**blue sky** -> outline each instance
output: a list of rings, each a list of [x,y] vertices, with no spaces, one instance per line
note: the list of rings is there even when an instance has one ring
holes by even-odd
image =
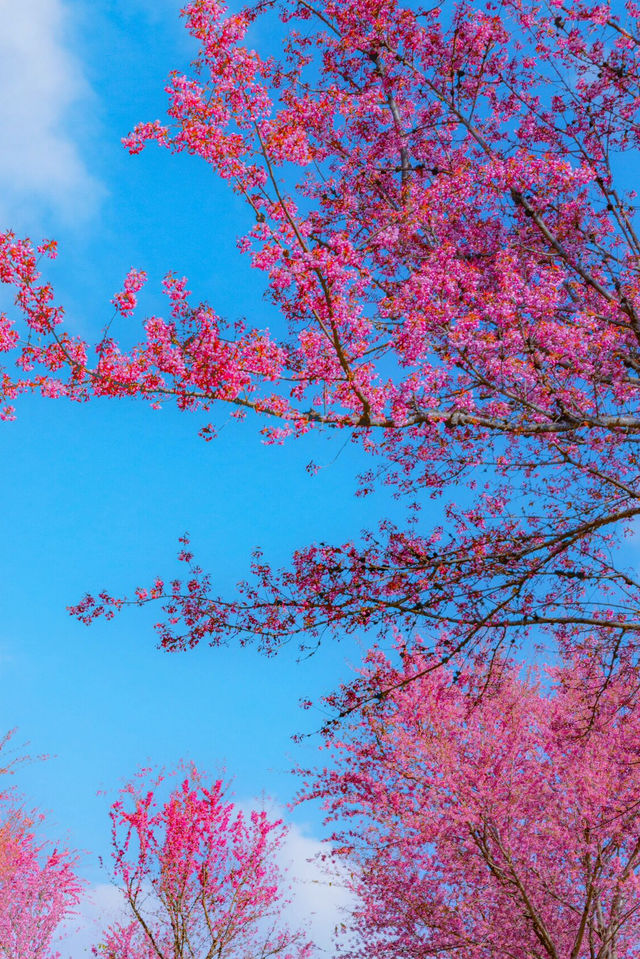
[[[143,762],[171,765],[186,757],[214,773],[225,768],[241,801],[266,793],[281,805],[291,800],[297,783],[287,772],[295,762],[314,761],[317,738],[293,745],[291,733],[317,729],[321,712],[300,712],[299,698],[317,699],[347,676],[362,654],[357,644],[329,645],[313,658],[297,664],[294,650],[268,661],[252,650],[203,648],[187,655],[166,655],[155,649],[154,611],[132,612],[87,630],[64,611],[87,590],[125,591],[176,570],[177,538],[188,529],[198,559],[224,589],[244,576],[252,547],[260,544],[271,559],[284,562],[294,548],[315,539],[343,541],[374,522],[387,508],[384,493],[365,501],[353,497],[357,452],[332,433],[276,448],[262,446],[255,419],[238,425],[222,409],[216,420],[223,428],[217,441],[207,445],[197,437],[198,418],[127,402],[97,402],[81,406],[26,397],[19,403],[17,420],[0,429],[2,524],[0,559],[0,728],[18,727],[17,742],[51,758],[21,769],[16,784],[29,802],[48,812],[48,832],[84,852],[81,869],[96,898],[63,955],[81,959],[90,940],[89,917],[103,919],[113,898],[97,856],[108,857],[108,795]],[[244,208],[201,162],[152,149],[131,159],[119,142],[136,122],[164,115],[164,82],[170,70],[186,66],[194,52],[173,0],[0,0],[0,223],[22,235],[57,237],[61,254],[49,272],[72,329],[91,338],[113,314],[109,301],[131,266],[147,270],[150,278],[142,309],[158,309],[160,280],[169,269],[187,277],[196,297],[207,298],[220,313],[265,325],[273,318],[259,282],[235,248],[235,238],[247,228]],[[308,881],[299,894],[298,913],[316,903],[320,933],[334,922],[336,893],[316,884],[317,875],[303,860],[316,850],[321,828],[318,813],[306,808],[287,815],[295,827],[290,852]],[[304,469],[310,459],[327,466],[313,478]]]
[[[297,784],[288,769],[316,760],[317,736],[293,744],[292,733],[315,731],[324,719],[320,711],[301,712],[299,699],[317,700],[348,676],[362,656],[358,643],[330,644],[299,664],[293,649],[270,661],[250,649],[201,649],[177,656],[157,651],[153,610],[133,611],[86,629],[64,610],[87,590],[108,588],[117,594],[176,572],[177,538],[188,529],[198,560],[224,592],[245,575],[252,548],[259,544],[272,561],[285,563],[294,548],[318,539],[341,542],[397,510],[383,491],[366,500],[354,498],[354,476],[363,464],[356,450],[331,431],[276,448],[261,445],[257,419],[238,424],[219,410],[220,437],[208,445],[196,436],[201,418],[123,401],[98,401],[82,406],[30,397],[20,400],[16,422],[0,424],[2,520],[0,558],[0,732],[17,725],[16,742],[50,758],[21,767],[15,783],[28,803],[48,812],[47,833],[82,851],[81,867],[92,896],[62,952],[65,959],[83,959],[98,926],[119,906],[97,857],[109,855],[108,803],[120,781],[148,762],[171,766],[185,758],[214,773],[225,770],[241,802],[266,794],[281,808],[293,797]],[[159,283],[168,270],[187,277],[195,298],[207,298],[219,313],[263,326],[278,320],[262,297],[262,285],[234,244],[249,225],[245,208],[201,161],[151,148],[131,159],[119,142],[137,121],[163,117],[165,79],[172,69],[186,68],[195,51],[181,23],[177,0],[0,0],[0,229],[59,240],[59,258],[48,270],[73,331],[94,339],[114,312],[109,302],[131,267],[147,270],[150,280],[141,298],[142,313],[164,309]],[[314,931],[326,946],[342,893],[323,884],[317,869],[307,864],[322,834],[320,814],[309,807],[285,813],[294,828],[287,853],[300,877],[294,911],[300,917],[315,908]],[[115,331],[127,339],[137,321],[120,321]],[[304,468],[311,459],[325,467],[312,478]]]

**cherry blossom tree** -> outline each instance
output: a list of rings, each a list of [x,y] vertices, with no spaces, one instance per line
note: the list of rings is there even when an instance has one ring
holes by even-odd
[[[261,959],[274,955],[284,959],[309,959],[312,947],[301,934],[288,929],[283,919],[282,877],[275,857],[286,832],[281,821],[270,819],[265,811],[242,812],[225,799],[222,780],[207,785],[194,767],[174,787],[166,799],[162,798],[163,775],[154,776],[147,770],[124,788],[111,810],[115,882],[122,891],[132,921],[109,927],[94,954],[112,959]]]
[[[435,955],[453,959],[635,959],[640,953],[640,835],[639,778],[640,716],[632,704],[637,692],[629,674],[607,685],[595,713],[589,692],[604,688],[600,667],[581,660],[524,679],[513,664],[502,664],[487,687],[485,673],[461,663],[457,678],[444,668],[412,681],[425,668],[418,658],[408,659],[399,671],[382,654],[373,652],[364,671],[400,688],[378,704],[365,706],[327,736],[328,767],[307,779],[303,797],[320,797],[335,828],[336,855],[358,898],[353,927],[343,940],[341,953],[354,959],[415,959]]]
[[[76,856],[61,847],[54,848],[37,837],[36,827],[43,818],[3,801],[0,807],[0,958],[5,959],[56,959],[60,956],[54,945],[60,925],[80,902],[83,884],[75,873]]]
[[[11,750],[11,742],[16,730],[12,730],[0,738],[0,859],[0,959],[56,959],[59,955],[53,946],[62,921],[72,914],[74,908],[80,901],[83,885],[75,871],[77,856],[70,851],[39,838],[44,818],[40,813],[26,811],[20,804],[14,789],[4,781],[15,772],[15,766],[30,759],[20,751]]]
[[[180,557],[190,566],[183,581],[158,581],[127,599],[89,594],[74,610],[85,622],[132,602],[165,601],[160,642],[167,648],[257,636],[268,651],[295,635],[305,645],[328,633],[418,628],[447,660],[460,649],[497,652],[534,634],[565,650],[596,647],[604,663],[633,662],[637,651],[639,582],[619,557],[619,542],[638,515],[639,273],[632,178],[624,168],[638,145],[640,94],[640,10],[632,0],[616,7],[592,0],[510,0],[421,7],[393,0],[265,0],[230,14],[218,0],[194,0],[183,11],[187,28],[201,46],[194,73],[168,79],[168,122],[141,123],[125,141],[132,154],[154,141],[173,152],[198,155],[246,201],[250,222],[241,243],[283,320],[277,331],[223,319],[209,303],[192,303],[185,278],[166,276],[167,317],[148,317],[138,346],[124,350],[112,325],[94,349],[69,333],[31,245],[6,233],[0,240],[0,279],[17,290],[18,316],[0,324],[0,348],[18,363],[4,373],[3,392],[9,406],[21,390],[38,389],[50,397],[135,396],[200,412],[209,439],[208,411],[222,404],[259,414],[271,443],[312,430],[340,429],[371,456],[371,469],[361,477],[361,493],[388,482],[409,507],[406,524],[383,523],[354,543],[312,544],[294,555],[290,568],[275,571],[259,553],[239,596],[221,596],[184,547]],[[252,48],[251,32],[258,21],[280,17],[285,34],[280,56],[262,55]],[[131,316],[145,276],[134,269],[113,301],[117,313]],[[444,523],[431,528],[414,509],[443,494]]]

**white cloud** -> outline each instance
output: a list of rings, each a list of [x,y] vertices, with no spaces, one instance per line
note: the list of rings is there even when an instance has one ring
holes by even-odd
[[[62,0],[0,0],[0,195],[0,228],[24,228],[25,223],[33,222],[43,210],[50,211],[71,223],[86,219],[94,211],[104,188],[88,171],[71,131],[71,111],[80,104],[88,106],[92,95],[78,59],[68,45],[69,13]]]
[[[347,912],[354,899],[344,883],[344,877],[334,865],[330,871],[320,858],[321,853],[327,853],[326,845],[294,825],[290,829],[285,843],[280,852],[280,863],[289,872],[292,888],[292,901],[286,913],[292,927],[301,926],[319,949],[331,957],[334,953],[334,931],[339,924],[348,920]]]
[[[125,922],[129,919],[126,909],[123,894],[112,884],[97,884],[90,888],[83,899],[75,916],[65,922],[61,928],[59,938],[55,946],[60,952],[63,959],[87,959],[91,954],[91,948],[100,941],[102,932],[110,925],[120,921]]]
[[[278,863],[290,886],[289,903],[284,912],[284,916],[290,927],[303,929],[307,937],[314,942],[320,952],[330,958],[335,952],[334,936],[335,930],[342,923],[348,923],[350,910],[354,904],[353,894],[348,890],[346,882],[346,869],[336,863],[328,863],[321,858],[329,852],[329,845],[311,834],[299,825],[288,822],[287,811],[280,803],[263,797],[239,802],[237,806],[248,813],[251,809],[265,808],[272,819],[281,819],[287,826],[287,835],[278,853]]]

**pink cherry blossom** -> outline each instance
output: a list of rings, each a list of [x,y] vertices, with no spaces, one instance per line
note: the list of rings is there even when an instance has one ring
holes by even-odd
[[[165,280],[169,315],[147,317],[137,344],[125,350],[114,327],[93,347],[65,333],[51,287],[40,276],[33,247],[7,233],[0,240],[0,280],[16,290],[17,316],[2,324],[4,416],[11,416],[20,392],[36,389],[47,395],[137,397],[203,413],[203,436],[212,437],[208,411],[223,404],[261,416],[265,440],[276,443],[312,430],[342,430],[371,457],[359,488],[364,495],[385,482],[406,502],[410,519],[371,530],[357,540],[304,548],[280,571],[258,556],[238,600],[216,594],[196,566],[183,583],[156,590],[165,604],[161,641],[169,647],[260,636],[270,650],[289,638],[378,630],[420,628],[434,645],[487,653],[532,637],[568,651],[595,644],[605,662],[611,654],[635,662],[640,630],[638,578],[619,558],[619,545],[638,515],[640,343],[639,257],[634,200],[619,172],[638,147],[640,44],[637,6],[573,2],[542,7],[531,0],[509,0],[498,7],[466,3],[420,10],[396,0],[258,3],[232,13],[221,3],[195,0],[184,9],[185,25],[200,46],[194,71],[169,76],[167,120],[140,124],[125,142],[134,154],[149,143],[199,158],[247,204],[247,230],[241,242],[281,318],[273,330],[225,320],[212,305],[193,302],[182,279]],[[261,54],[246,37],[257,22],[265,33],[278,15],[286,34],[281,56]],[[106,591],[95,605],[88,596],[74,608],[85,621],[125,605]],[[436,528],[420,519],[432,497],[442,497],[445,522]],[[141,274],[135,273],[115,304],[129,315]]]
[[[604,958],[635,959],[640,953],[640,810],[638,806],[640,717],[632,705],[635,681],[618,676],[605,685],[599,667],[575,661],[527,678],[513,664],[495,663],[492,675],[459,662],[457,671],[433,670],[434,660],[407,655],[400,670],[374,651],[361,678],[365,682],[385,671],[385,683],[396,691],[382,702],[351,713],[349,722],[327,733],[325,747],[331,758],[321,773],[309,773],[303,796],[321,798],[334,829],[335,857],[358,899],[352,927],[342,941],[341,955],[359,959],[411,959],[434,955],[463,959]],[[605,687],[596,711],[587,693]]]
[[[209,784],[192,766],[182,778],[175,776],[171,791],[166,790],[171,780],[144,770],[124,788],[111,809],[114,879],[123,892],[131,922],[110,927],[94,953],[116,959],[191,959],[216,955],[220,959],[243,959],[248,955],[279,956],[283,959],[310,959],[311,946],[300,933],[290,930],[281,916],[284,904],[281,875],[275,857],[285,835],[282,821],[271,819],[264,810],[243,811],[224,798],[225,786],[220,779]]]

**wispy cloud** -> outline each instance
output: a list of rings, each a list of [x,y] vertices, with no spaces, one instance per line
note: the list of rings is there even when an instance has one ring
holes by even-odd
[[[73,134],[72,112],[78,122],[78,107],[90,110],[92,94],[83,72],[81,61],[71,48],[69,41],[70,14],[62,0],[0,0],[0,198],[0,227],[23,229],[51,212],[69,223],[85,220],[95,210],[104,188],[87,168]]]
[[[102,932],[110,925],[120,922],[128,922],[130,917],[126,910],[123,894],[114,886],[106,883],[90,886],[75,916],[66,921],[60,931],[59,940],[54,944],[64,959],[85,959],[90,956],[92,947],[100,942]]]
[[[346,878],[335,865],[331,869],[321,861],[321,854],[329,851],[323,843],[294,824],[290,829],[285,843],[280,852],[281,865],[289,872],[291,883],[291,902],[287,911],[292,926],[302,926],[309,937],[323,954],[334,956],[334,931],[344,921],[348,921],[348,912],[353,903],[353,896],[346,886]]]

